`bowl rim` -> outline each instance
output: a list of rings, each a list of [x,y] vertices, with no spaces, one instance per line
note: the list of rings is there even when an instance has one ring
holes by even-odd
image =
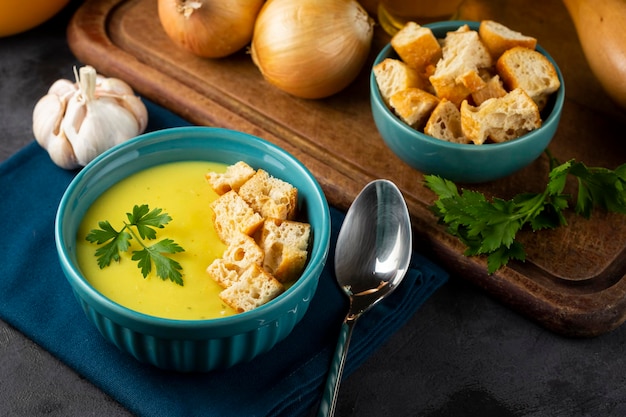
[[[299,279],[282,294],[265,304],[249,311],[235,314],[231,316],[206,319],[178,319],[155,316],[137,311],[116,302],[97,291],[82,274],[78,266],[73,263],[64,244],[69,239],[63,231],[62,222],[63,214],[67,211],[72,199],[80,188],[86,176],[92,174],[94,169],[105,167],[108,161],[130,151],[161,141],[175,141],[177,135],[209,136],[219,134],[231,136],[228,140],[235,140],[247,146],[252,145],[270,150],[282,160],[288,161],[296,167],[312,185],[322,210],[322,223],[327,226],[315,231],[316,237],[320,242],[319,250],[311,254],[302,276],[314,273],[317,268],[323,268],[326,262],[329,249],[331,223],[329,207],[324,192],[314,176],[300,161],[287,151],[266,140],[244,132],[219,127],[197,126],[183,126],[163,129],[139,135],[109,149],[95,158],[74,177],[66,189],[60,201],[55,218],[55,242],[57,253],[67,279],[75,292],[79,289],[82,298],[86,296],[97,302],[97,307],[90,304],[93,309],[103,308],[119,318],[141,325],[180,329],[222,328],[253,322],[266,323],[269,316],[281,309],[285,298],[307,283],[305,279]]]
[[[490,149],[504,149],[517,146],[524,142],[529,141],[545,127],[553,124],[559,121],[565,97],[565,86],[562,72],[554,59],[538,42],[535,49],[545,56],[551,62],[555,69],[560,82],[560,88],[553,94],[554,99],[552,109],[540,127],[512,140],[499,143],[486,143],[478,145],[472,143],[466,144],[446,141],[428,135],[411,127],[398,118],[385,104],[380,93],[374,74],[373,67],[379,63],[385,58],[397,55],[389,41],[375,57],[370,74],[370,91],[377,106],[383,108],[383,112],[392,122],[396,126],[415,140],[423,140],[430,144],[453,150],[461,150],[465,152],[486,152]],[[478,30],[480,22],[469,20],[451,20],[424,24],[423,26],[429,28],[433,31],[454,30],[466,24],[473,30]]]

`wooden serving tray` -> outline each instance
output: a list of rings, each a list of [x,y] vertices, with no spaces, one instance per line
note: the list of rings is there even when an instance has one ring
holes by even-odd
[[[389,38],[377,28],[370,59],[357,80],[341,93],[324,100],[304,100],[287,95],[266,83],[245,51],[219,60],[200,59],[176,47],[161,29],[154,0],[90,0],[78,10],[68,28],[69,45],[78,59],[95,67],[99,72],[125,80],[140,94],[198,125],[212,125],[244,131],[275,143],[298,157],[316,176],[331,204],[346,210],[363,185],[376,178],[386,178],[395,182],[403,191],[412,216],[417,250],[430,256],[456,276],[470,280],[504,303],[558,333],[573,336],[595,336],[614,329],[626,319],[626,216],[597,212],[590,221],[571,215],[568,226],[554,231],[524,232],[520,236],[528,255],[526,263],[514,262],[492,275],[487,274],[484,258],[465,258],[463,246],[437,223],[429,208],[435,197],[423,184],[422,174],[406,165],[385,146],[376,129],[370,112],[368,80],[371,61]],[[611,103],[589,70],[566,10],[559,0],[544,0],[529,7],[524,0],[466,0],[460,17],[469,20],[493,19],[538,38],[560,66],[565,78],[566,98],[560,127],[550,147],[551,152],[563,161],[574,157],[588,164],[613,168],[626,161],[626,153],[622,144],[626,123],[623,113]],[[506,198],[520,192],[543,191],[549,167],[544,155],[529,167],[507,178],[491,183],[465,187]]]

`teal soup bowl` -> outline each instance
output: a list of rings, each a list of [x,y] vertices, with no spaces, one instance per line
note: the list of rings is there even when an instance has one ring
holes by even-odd
[[[187,372],[203,372],[232,366],[249,360],[270,349],[289,334],[306,312],[316,290],[321,272],[327,260],[330,236],[330,218],[328,204],[319,184],[305,166],[287,152],[272,144],[254,136],[225,129],[205,127],[185,127],[162,130],[140,136],[113,148],[101,155],[77,174],[65,192],[58,208],[55,227],[56,246],[62,269],[86,316],[106,339],[138,360],[163,369]],[[83,276],[77,262],[76,244],[78,228],[88,208],[108,188],[132,174],[157,165],[186,160],[224,163],[228,165],[243,160],[256,169],[263,169],[271,175],[289,182],[297,188],[299,209],[303,219],[311,224],[311,241],[309,245],[309,258],[301,277],[283,293],[260,307],[242,313],[213,319],[197,320],[185,320],[162,318],[141,313],[114,302],[95,289]]]
[[[537,50],[548,58],[556,69],[561,85],[557,91],[552,94],[548,103],[541,113],[543,122],[541,127],[515,139],[500,143],[486,143],[481,145],[452,143],[429,136],[409,126],[399,119],[385,104],[381,96],[373,71],[370,74],[370,93],[371,109],[376,126],[385,144],[401,159],[409,165],[422,173],[439,175],[456,182],[469,183],[478,183],[487,182],[502,178],[514,173],[533,162],[545,151],[555,134],[559,123],[565,95],[565,90],[563,76],[555,61],[541,46],[537,45]],[[478,30],[479,22],[465,21],[448,21],[423,25],[430,28],[438,39],[444,38],[447,32],[457,30],[461,25],[468,24],[472,30]],[[390,44],[387,44],[376,57],[373,67],[387,58],[399,58]]]

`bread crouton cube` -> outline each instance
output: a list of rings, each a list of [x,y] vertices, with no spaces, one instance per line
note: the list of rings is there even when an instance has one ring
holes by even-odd
[[[240,161],[234,164],[229,165],[224,173],[219,173],[212,171],[206,173],[205,177],[211,187],[219,196],[231,190],[238,191],[241,186],[250,178],[255,174],[255,170],[246,163],[242,161]]]
[[[216,259],[207,267],[207,272],[211,278],[224,288],[228,287],[239,280],[239,274],[253,263],[262,267],[264,255],[263,251],[257,244],[253,238],[242,233],[238,233],[231,241],[224,252],[222,258]]]
[[[239,274],[240,268],[233,264],[227,262],[222,258],[218,258],[213,261],[207,268],[207,272],[210,277],[222,287],[226,288],[230,286],[239,280]]]
[[[258,213],[264,218],[270,217],[284,219],[294,219],[297,209],[297,189],[289,183],[274,177],[260,168],[253,176],[240,187],[239,194],[249,205],[254,211]]]
[[[243,233],[238,233],[233,236],[222,257],[227,263],[234,265],[241,269],[245,269],[249,265],[254,263],[260,266],[263,266],[264,253],[263,251],[252,237]]]
[[[211,205],[213,212],[215,229],[218,236],[224,243],[228,244],[241,233],[251,235],[263,224],[263,218],[251,208],[245,200],[239,196],[236,192],[231,190],[218,198]]]
[[[452,72],[458,75],[463,73],[470,69],[487,68],[493,65],[493,61],[489,52],[476,31],[470,30],[468,26],[464,25],[456,31],[448,32],[443,40],[442,51],[442,60],[439,61],[443,70]]]
[[[391,45],[401,59],[410,67],[415,69],[422,75],[428,74],[428,68],[435,65],[442,56],[441,46],[430,28],[421,26],[414,22],[408,22],[391,38]]]
[[[474,104],[478,106],[487,100],[491,98],[498,98],[502,97],[507,94],[507,92],[502,83],[498,75],[495,75],[486,82],[484,87],[476,91],[471,94]]]
[[[524,90],[518,88],[499,98],[493,98],[486,101],[477,107],[472,106],[465,100],[461,106],[461,123],[464,134],[477,145],[483,144],[488,139],[494,142],[502,142],[516,138],[541,126],[541,117],[537,105]]]
[[[456,31],[447,33],[443,41],[442,52],[442,58],[437,64],[434,74],[429,79],[439,99],[446,98],[458,106],[465,98],[478,89],[484,87],[484,81],[480,76],[480,69],[487,68],[492,65],[491,55],[480,39],[476,31],[463,30],[463,26]]]
[[[252,264],[241,272],[237,281],[220,292],[220,298],[227,304],[239,312],[243,312],[251,310],[264,304],[281,294],[284,290],[284,286],[271,275],[255,264]]]
[[[427,84],[421,77],[418,71],[410,67],[405,63],[398,59],[387,58],[374,66],[373,71],[382,98],[385,104],[389,106],[389,101],[391,96],[398,92],[408,88],[416,88],[427,89]]]
[[[280,282],[284,283],[296,280],[303,271],[307,261],[310,236],[310,224],[293,221],[283,221],[279,219],[270,218],[265,221],[261,229],[259,243],[264,253],[263,267],[275,277]]]
[[[459,83],[466,87],[467,91],[471,93],[475,92],[485,87],[486,83],[481,76],[478,70],[472,69],[462,74],[455,79],[455,83]]]
[[[560,87],[560,82],[556,70],[550,61],[542,54],[538,51],[523,47],[518,46],[505,51],[500,57],[496,63],[496,70],[509,90],[513,90],[517,88],[522,88],[536,103],[540,111],[544,108],[547,103],[549,96]]]
[[[389,103],[392,110],[408,125],[416,129],[422,129],[431,112],[435,108],[439,101],[437,97],[423,90],[416,88],[409,88],[398,92],[391,96]]]
[[[497,60],[505,51],[516,46],[522,46],[531,49],[536,49],[537,39],[533,37],[525,35],[519,32],[515,31],[500,23],[492,20],[482,20],[479,27],[478,32],[482,41],[488,49],[493,58]]]
[[[429,118],[424,129],[424,133],[430,136],[450,142],[467,144],[469,141],[463,132],[461,125],[461,119],[460,112],[456,105],[447,99],[442,99],[434,109]]]

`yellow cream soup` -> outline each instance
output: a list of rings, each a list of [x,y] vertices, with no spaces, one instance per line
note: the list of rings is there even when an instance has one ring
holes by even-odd
[[[210,204],[217,196],[204,178],[207,171],[225,172],[226,165],[206,162],[186,161],[156,166],[137,173],[116,184],[97,199],[87,212],[80,226],[77,239],[78,258],[80,269],[91,284],[99,291],[112,300],[131,309],[150,315],[167,318],[190,320],[225,317],[236,313],[233,309],[225,305],[218,296],[221,289],[206,273],[206,268],[213,260],[222,256],[226,246],[218,239],[214,229]],[[133,206],[147,203],[150,209],[161,208],[173,219],[162,229],[157,229],[157,241],[166,238],[172,239],[186,250],[172,256],[182,265],[183,286],[156,276],[154,265],[151,273],[144,279],[136,261],[129,259],[133,250],[140,248],[133,238],[129,252],[122,254],[120,262],[113,261],[110,266],[100,269],[95,254],[98,245],[88,242],[85,238],[90,230],[98,227],[98,221],[108,220],[116,230],[120,230]]]

